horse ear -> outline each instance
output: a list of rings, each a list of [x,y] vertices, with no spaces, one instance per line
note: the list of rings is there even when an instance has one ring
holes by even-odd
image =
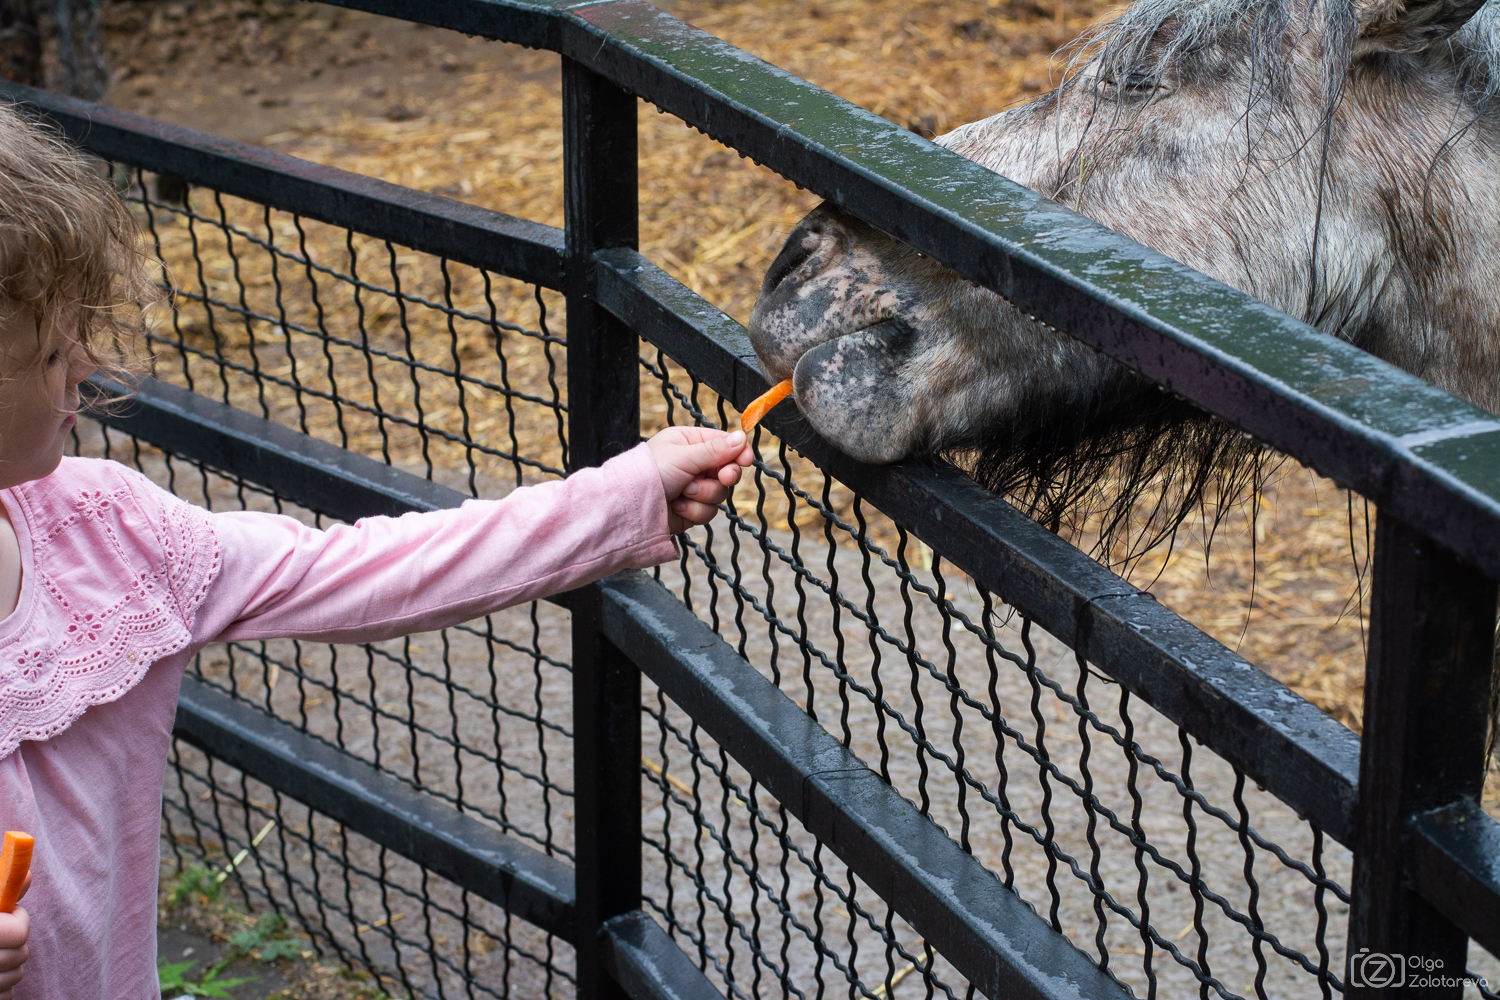
[[[1356,48],[1357,55],[1375,52],[1418,52],[1446,39],[1459,29],[1484,6],[1486,0],[1364,0],[1357,4],[1360,33]]]

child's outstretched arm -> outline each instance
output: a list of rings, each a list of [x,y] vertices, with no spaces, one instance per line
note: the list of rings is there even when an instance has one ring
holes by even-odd
[[[684,532],[689,526],[706,524],[716,515],[717,505],[726,499],[741,476],[741,467],[750,465],[754,458],[744,433],[738,430],[731,433],[700,427],[671,426],[653,436],[647,443],[657,464],[668,504],[670,529],[674,534]]]
[[[222,549],[219,575],[198,609],[193,627],[196,642],[283,637],[335,642],[368,642],[453,625],[522,602],[573,589],[623,569],[642,568],[676,558],[672,534],[709,521],[753,457],[743,433],[674,426],[596,468],[581,469],[564,479],[521,488],[499,501],[470,500],[456,508],[398,517],[374,517],[317,530],[287,517],[251,512],[226,512],[212,516]]]
[[[29,917],[26,910],[18,906],[12,913],[0,913],[0,1000],[13,1000],[16,987],[22,979],[24,964],[28,957]],[[31,882],[31,877],[28,873],[21,894],[23,898]]]
[[[214,529],[221,542],[220,573],[195,614],[194,641],[288,637],[334,642],[367,642],[454,625],[515,604],[578,587],[618,571],[654,565],[678,557],[671,533],[708,520],[752,458],[742,435],[687,428],[669,430],[595,468],[580,469],[564,479],[521,488],[498,501],[469,500],[457,508],[397,517],[374,517],[318,530],[287,517],[249,512],[213,514]]]

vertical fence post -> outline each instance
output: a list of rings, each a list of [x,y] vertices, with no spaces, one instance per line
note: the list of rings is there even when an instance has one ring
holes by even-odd
[[[591,256],[600,249],[637,246],[637,131],[635,98],[565,57],[562,66],[567,274],[569,470],[598,464],[634,446],[639,438],[639,349],[635,334],[596,304]],[[600,603],[591,592],[574,604],[572,623],[577,955],[578,997],[583,1000],[623,1000],[624,995],[601,964],[600,925],[609,918],[639,908],[641,900],[640,674],[633,664],[601,635]]]
[[[1349,997],[1462,997],[1462,986],[1411,990],[1413,980],[1430,972],[1410,965],[1411,958],[1443,963],[1436,972],[1458,980],[1466,966],[1467,936],[1404,884],[1401,855],[1410,816],[1482,792],[1497,592],[1496,583],[1405,525],[1382,513],[1378,518],[1375,543],[1370,641],[1367,668],[1349,935]]]

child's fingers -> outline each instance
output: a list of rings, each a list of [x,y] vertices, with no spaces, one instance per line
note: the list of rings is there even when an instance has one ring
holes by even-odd
[[[672,500],[680,496],[688,485],[708,473],[714,478],[719,478],[719,470],[734,463],[746,450],[744,432],[736,431],[728,434],[718,431],[700,428],[668,428],[647,442],[656,463],[667,499]]]
[[[726,436],[723,443],[726,451],[724,462],[725,467],[734,468],[751,466],[755,459],[755,452],[747,440],[735,451],[736,443],[729,441]]]
[[[680,444],[688,444],[700,442],[712,437],[720,436],[722,432],[709,428],[693,425],[669,425],[657,433],[651,440],[660,440],[665,443]]]
[[[701,429],[712,435],[689,443],[680,444],[675,447],[672,457],[678,467],[695,473],[717,468],[734,460],[744,449],[744,436],[742,431],[735,431],[727,435],[720,432]]]
[[[730,490],[739,482],[742,477],[742,471],[739,465],[729,464],[720,468],[717,472],[716,476],[717,480]]]
[[[0,914],[0,1000],[13,1000],[15,987],[22,980],[23,966],[29,955],[29,949],[26,943],[29,933],[29,915],[23,907],[18,907],[10,914]]]
[[[687,445],[722,441],[732,436],[743,437],[743,431],[737,428],[729,431],[694,425],[672,425],[659,432],[655,437],[674,444]],[[748,456],[751,451],[747,444],[742,452]]]
[[[683,521],[691,525],[703,525],[712,521],[718,511],[716,506],[684,498],[680,498],[672,503],[672,511]]]
[[[716,505],[725,501],[732,492],[733,484],[724,484],[717,479],[703,478],[689,483],[683,492],[683,497],[710,505]]]
[[[24,907],[17,906],[13,913],[0,913],[0,956],[18,949],[23,949],[29,936],[29,915]],[[0,968],[8,968],[3,963],[3,959],[0,959]]]
[[[733,462],[744,449],[745,434],[737,430],[727,435],[719,435],[690,446],[691,452],[686,456],[695,472],[714,470]]]

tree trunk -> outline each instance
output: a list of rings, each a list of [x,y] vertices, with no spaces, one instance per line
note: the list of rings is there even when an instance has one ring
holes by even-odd
[[[104,94],[108,83],[108,74],[104,60],[102,0],[54,0],[57,29],[57,51],[58,77],[54,88],[75,97],[97,102]],[[0,0],[0,2],[35,3],[39,0]]]
[[[35,0],[0,0],[0,77],[30,86],[42,86],[42,46]]]

